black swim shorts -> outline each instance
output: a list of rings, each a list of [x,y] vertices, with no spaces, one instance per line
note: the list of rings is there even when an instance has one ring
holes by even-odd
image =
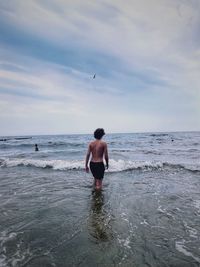
[[[103,179],[105,170],[105,167],[103,162],[94,162],[90,161],[90,169],[92,173],[94,178],[97,179],[101,179],[99,180]]]

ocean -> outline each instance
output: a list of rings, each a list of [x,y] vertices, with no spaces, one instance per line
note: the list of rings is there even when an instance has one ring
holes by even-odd
[[[84,266],[88,267],[101,266],[166,267],[195,267],[200,266],[200,132],[168,132],[158,133],[106,134],[104,139],[108,144],[110,166],[105,174],[102,191],[94,191],[92,173],[87,174],[84,170],[85,155],[89,141],[93,140],[93,135],[61,135],[13,137],[0,137],[0,266],[49,267]],[[39,151],[35,152],[35,144],[38,144]]]

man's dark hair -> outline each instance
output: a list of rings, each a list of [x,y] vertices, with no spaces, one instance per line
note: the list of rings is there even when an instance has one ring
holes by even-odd
[[[104,135],[105,135],[104,129],[103,128],[99,128],[95,130],[94,135],[95,138],[100,140],[103,136]]]

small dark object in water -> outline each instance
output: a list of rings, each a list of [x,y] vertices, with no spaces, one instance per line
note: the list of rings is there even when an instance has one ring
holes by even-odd
[[[0,139],[0,141],[7,141],[9,139]]]
[[[37,144],[35,144],[35,151],[39,151],[39,149]]]

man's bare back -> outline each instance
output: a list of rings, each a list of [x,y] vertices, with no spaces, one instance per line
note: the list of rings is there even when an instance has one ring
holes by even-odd
[[[106,142],[105,142],[101,140],[94,140],[96,141],[92,141],[89,145],[86,157],[86,171],[89,170],[88,165],[89,160],[90,156],[91,155],[92,155],[91,160],[91,162],[103,162],[103,158],[105,158],[106,164],[107,169],[108,167],[108,153],[107,146]]]
[[[101,162],[103,161],[103,157],[104,155],[107,156],[107,144],[104,142],[100,140],[96,140],[92,142],[91,142],[89,146],[90,146],[90,150],[92,154],[92,156],[91,161],[96,162]]]

